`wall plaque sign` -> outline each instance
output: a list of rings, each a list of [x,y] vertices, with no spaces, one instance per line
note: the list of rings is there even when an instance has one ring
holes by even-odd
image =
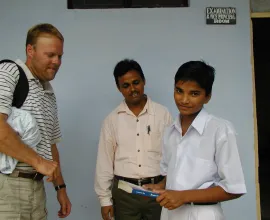
[[[227,24],[229,25],[236,24],[236,8],[230,7],[207,7],[206,10],[206,24]]]

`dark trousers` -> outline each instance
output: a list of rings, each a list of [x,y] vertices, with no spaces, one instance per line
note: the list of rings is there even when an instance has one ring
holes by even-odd
[[[112,195],[113,199],[114,207],[115,220],[160,220],[161,210],[161,206],[156,202],[155,198],[146,197],[139,195],[130,194],[120,189],[118,189],[118,180],[114,179],[114,181],[112,191]]]

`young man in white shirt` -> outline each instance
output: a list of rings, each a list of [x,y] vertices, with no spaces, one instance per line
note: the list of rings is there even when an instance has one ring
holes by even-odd
[[[164,129],[171,123],[171,115],[165,107],[159,104],[154,102],[144,93],[145,79],[143,72],[140,66],[136,61],[126,59],[121,61],[115,66],[114,73],[115,80],[118,90],[122,93],[124,100],[118,107],[107,116],[103,123],[101,131],[97,159],[95,185],[95,190],[100,201],[102,217],[105,220],[110,220],[114,215],[116,220],[156,220],[160,219],[161,207],[153,198],[130,194],[118,188],[117,185],[119,180],[123,180],[137,185],[141,185],[160,182],[163,178],[160,174],[161,146],[161,140]]]
[[[223,220],[224,216],[221,207],[220,202],[237,198],[246,193],[246,188],[242,169],[236,142],[236,132],[230,122],[207,113],[203,106],[208,103],[211,97],[212,87],[214,80],[215,72],[214,68],[201,61],[191,61],[182,65],[178,70],[175,76],[175,84],[174,97],[176,105],[180,112],[179,116],[171,126],[165,131],[163,145],[163,155],[161,163],[161,174],[167,177],[157,185],[145,185],[146,188],[150,188],[161,194],[156,200],[166,209],[163,209],[164,215],[168,208],[168,220]]]

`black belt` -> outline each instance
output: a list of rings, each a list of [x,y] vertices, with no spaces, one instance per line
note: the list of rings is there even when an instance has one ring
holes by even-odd
[[[219,204],[217,202],[213,202],[199,203],[195,203],[191,202],[193,203],[186,203],[184,204],[195,205],[212,205]]]
[[[154,184],[159,183],[162,179],[163,181],[164,176],[159,175],[159,176],[143,178],[138,179],[134,178],[130,178],[114,175],[115,179],[120,180],[121,180],[137,185],[141,186],[145,184],[150,184],[150,183]]]
[[[44,175],[38,172],[26,172],[20,171],[14,170],[16,171],[12,171],[14,172],[10,174],[6,174],[12,177],[18,177],[30,179],[38,181],[41,181],[43,179]],[[2,172],[1,174],[3,174]]]

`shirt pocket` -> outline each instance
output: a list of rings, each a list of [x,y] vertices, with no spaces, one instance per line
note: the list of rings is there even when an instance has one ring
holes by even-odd
[[[117,136],[117,140],[116,141],[117,143],[115,149],[115,158],[117,158],[117,161],[123,161],[128,160],[133,156],[134,156],[135,149],[132,149],[136,146],[135,141],[136,141],[134,137],[129,133],[130,134],[126,134],[122,128],[120,131],[122,135]],[[131,141],[132,140],[134,141]]]
[[[214,180],[213,175],[214,175],[216,171],[213,161],[194,156],[187,153],[183,159],[182,164],[182,168],[179,176],[178,177],[180,182],[182,183],[182,181],[184,182],[184,186],[186,186],[186,189],[199,189],[201,186],[210,181],[211,182]]]
[[[148,140],[148,152],[153,152],[161,154],[161,143],[162,139],[161,134],[159,131],[153,131],[149,136],[147,133],[146,137]]]
[[[157,131],[152,131],[154,132],[150,132],[150,134],[146,134],[144,137],[144,143],[146,148],[147,154],[147,158],[149,162],[149,166],[154,167],[156,170],[156,167],[159,167],[159,165],[161,158],[161,133]]]
[[[161,139],[162,141],[161,133],[158,131],[153,131],[150,135],[146,134],[145,137],[147,145],[147,151],[149,156],[155,158],[156,160],[160,160],[161,158]]]

